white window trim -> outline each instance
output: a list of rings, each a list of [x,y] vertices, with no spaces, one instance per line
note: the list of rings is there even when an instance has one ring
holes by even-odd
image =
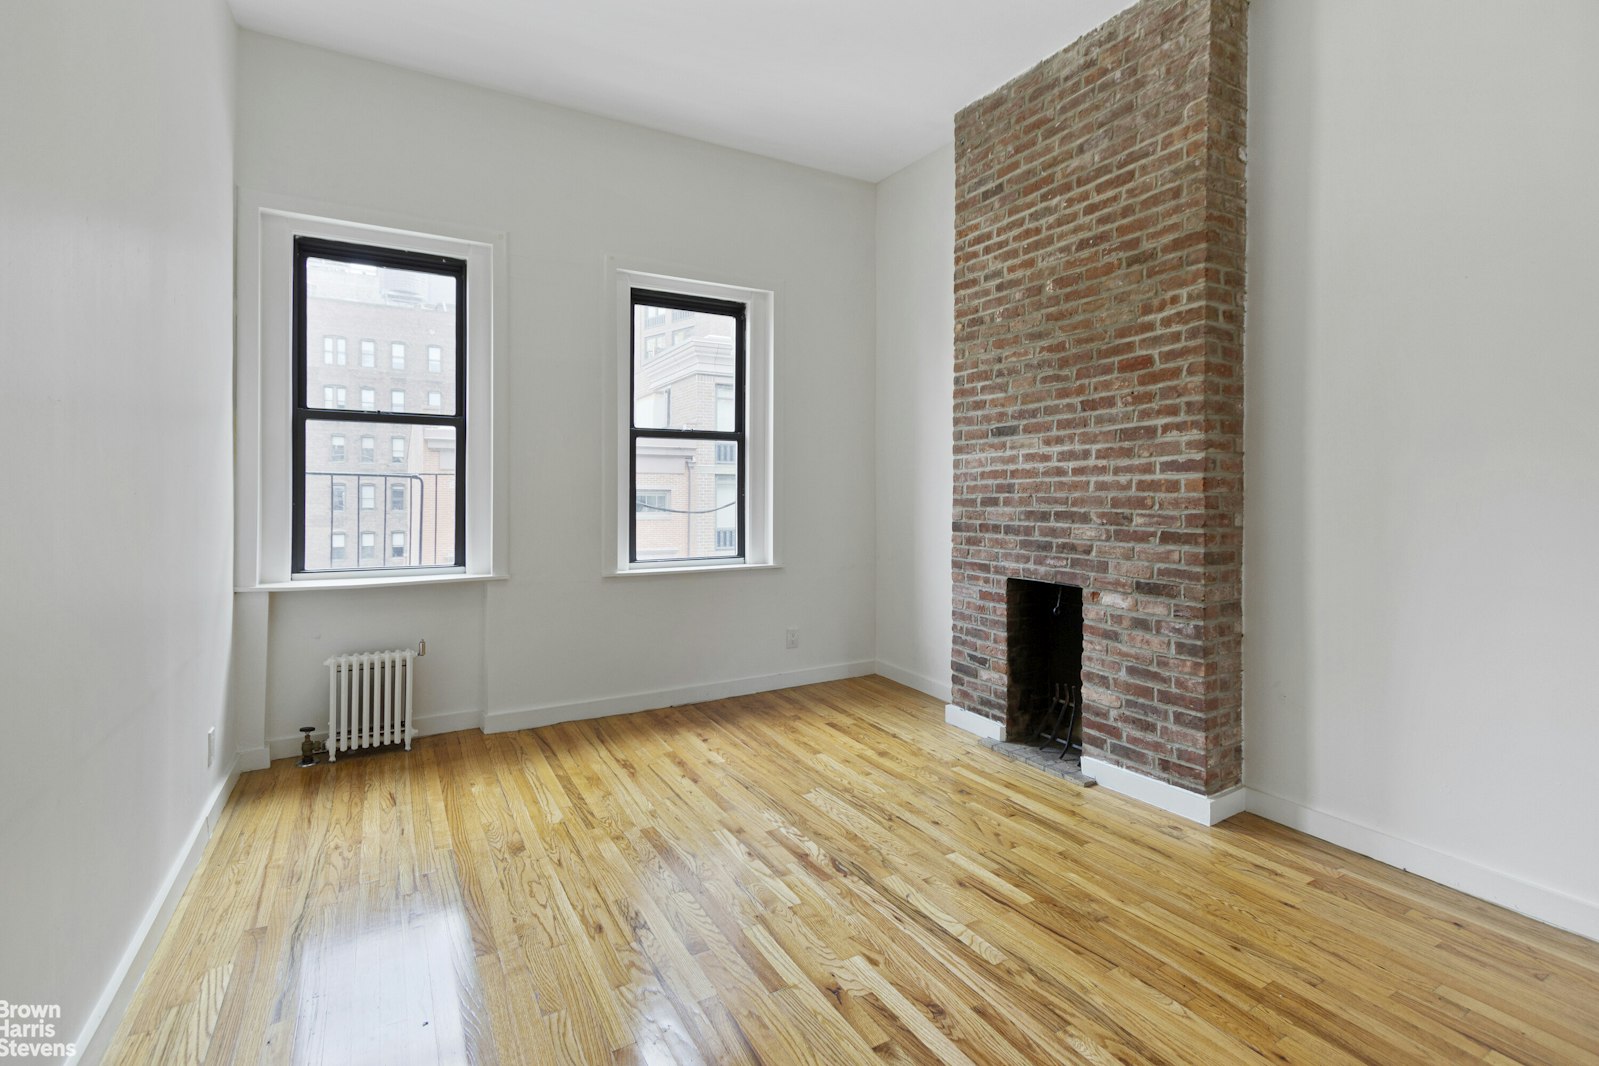
[[[774,289],[704,280],[717,272],[607,257],[605,273],[612,321],[614,358],[606,360],[603,421],[606,429],[603,458],[606,481],[603,512],[602,574],[611,577],[768,569],[779,567],[778,507],[774,483]],[[634,502],[629,470],[631,395],[631,291],[635,286],[745,303],[747,308],[746,433],[747,462],[745,559],[731,560],[630,562],[628,524]]]
[[[498,234],[240,189],[237,222],[239,327],[236,360],[236,589],[274,591],[501,579],[509,574],[507,364],[494,354],[508,343],[506,237]],[[471,295],[467,309],[467,536],[465,565],[384,573],[353,569],[291,576],[292,494],[292,368],[290,359],[292,320],[292,239],[298,234],[466,258]]]

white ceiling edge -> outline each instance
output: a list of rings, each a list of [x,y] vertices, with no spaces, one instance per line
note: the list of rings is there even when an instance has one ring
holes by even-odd
[[[229,0],[235,19],[245,29],[873,183],[889,176],[952,141],[954,113],[1061,49],[1131,4],[1131,0],[678,0],[670,5],[613,0],[561,4],[535,0]]]

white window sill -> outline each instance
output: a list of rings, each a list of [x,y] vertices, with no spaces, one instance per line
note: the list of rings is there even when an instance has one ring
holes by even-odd
[[[510,580],[507,574],[437,573],[433,574],[384,577],[354,577],[312,578],[278,582],[264,582],[251,586],[237,587],[236,592],[266,591],[271,592],[304,591],[338,589],[387,588],[395,587],[499,581]]]
[[[624,570],[606,571],[601,575],[606,578],[618,578],[709,573],[723,573],[782,569],[782,563],[737,563],[735,564],[711,564],[664,566],[643,566]]]

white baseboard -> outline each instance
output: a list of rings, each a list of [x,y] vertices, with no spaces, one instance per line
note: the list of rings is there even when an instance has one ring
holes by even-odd
[[[97,1063],[102,1059],[115,1032],[116,1024],[124,1014],[217,824],[241,772],[237,757],[228,773],[213,789],[201,814],[142,919],[135,929],[125,950],[75,1043],[77,1053],[65,1060],[67,1066],[86,1066]]]
[[[868,675],[877,671],[874,661],[858,661],[712,683],[671,690],[637,693],[576,702],[547,704],[489,712],[484,717],[482,728],[485,733],[496,733],[727,698],[774,690]]]
[[[269,748],[265,746],[240,750],[237,755],[237,768],[241,773],[266,769],[270,766],[271,757]]]
[[[417,736],[426,736],[482,727],[483,715],[477,710],[460,710],[416,717],[414,724]],[[255,753],[264,750],[270,752],[270,760],[297,756],[301,754],[303,738],[297,734],[293,736],[276,738],[269,741],[267,749],[252,749],[250,754],[255,758]],[[325,728],[319,728],[318,736],[325,734]],[[262,768],[252,765],[249,769]]]
[[[1584,899],[1478,864],[1297,803],[1256,789],[1247,789],[1247,809],[1254,814],[1535,919],[1594,940],[1599,940],[1599,901]]]
[[[975,713],[947,703],[945,709],[945,723],[987,739],[1002,741],[1006,739],[1004,724]]]
[[[951,699],[951,686],[948,680],[940,681],[917,673],[883,660],[877,660],[875,666],[876,673],[946,703]]]
[[[1202,795],[1090,756],[1084,756],[1081,763],[1083,773],[1110,790],[1150,804],[1168,812],[1206,826],[1214,825],[1246,809],[1246,790],[1239,786],[1213,796]]]

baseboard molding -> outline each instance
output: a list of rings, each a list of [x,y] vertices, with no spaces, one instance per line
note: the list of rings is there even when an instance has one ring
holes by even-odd
[[[271,757],[269,748],[265,746],[240,750],[237,755],[237,768],[241,773],[267,769],[270,765]]]
[[[65,1060],[67,1066],[87,1066],[101,1061],[115,1032],[115,1022],[123,1016],[166,928],[200,860],[241,773],[237,756],[226,776],[215,786],[187,840],[138,926],[75,1043],[77,1053]],[[113,1019],[113,1024],[104,1024],[107,1018]]]
[[[945,713],[945,723],[959,728],[985,739],[1002,741],[1006,739],[1004,724],[946,702]]]
[[[948,680],[939,681],[906,669],[884,660],[876,660],[874,672],[889,679],[933,697],[947,704],[951,698],[951,686]]]
[[[485,733],[497,733],[713,700],[873,674],[878,666],[874,661],[856,661],[773,674],[742,678],[670,690],[635,693],[578,702],[544,704],[525,708],[494,711],[484,715],[482,728]]]
[[[1195,793],[1090,756],[1084,756],[1081,763],[1083,773],[1110,790],[1150,804],[1168,812],[1205,826],[1214,825],[1246,809],[1246,790],[1240,786],[1212,796]]]
[[[1599,901],[1586,900],[1478,864],[1300,804],[1256,789],[1246,789],[1249,812],[1510,910],[1594,940],[1599,940]]]
[[[477,710],[460,710],[416,717],[414,724],[417,736],[427,736],[483,727],[483,715]],[[275,738],[269,741],[267,749],[252,749],[251,755],[263,750],[268,752],[271,760],[301,755],[303,737],[297,734],[293,736]],[[249,768],[261,768],[253,765]]]

